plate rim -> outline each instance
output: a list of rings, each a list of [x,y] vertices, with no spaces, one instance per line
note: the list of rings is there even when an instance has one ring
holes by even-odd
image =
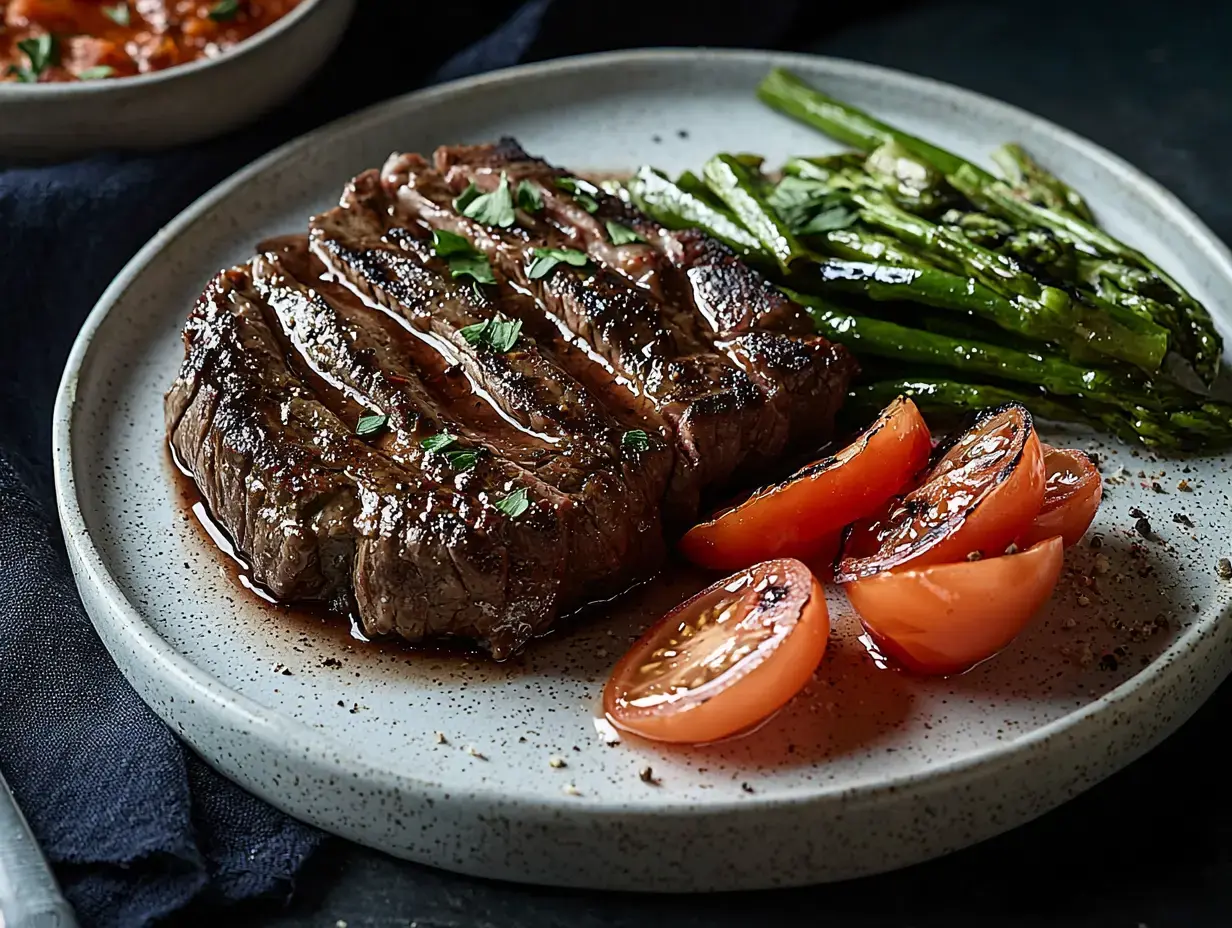
[[[1045,132],[1140,191],[1147,200],[1209,258],[1219,275],[1232,281],[1232,251],[1178,197],[1124,159],[1072,131],[1014,105],[936,79],[850,59],[804,53],[702,47],[618,50],[519,65],[416,90],[363,108],[288,141],[222,180],[184,209],[132,257],[104,291],[82,325],[69,354],[53,408],[52,457],[57,508],[67,549],[116,619],[115,630],[164,668],[164,679],[176,677],[199,697],[214,717],[242,723],[246,734],[283,753],[288,750],[351,776],[364,776],[422,796],[536,812],[568,808],[572,817],[694,816],[789,809],[833,802],[871,804],[898,798],[906,791],[957,785],[995,765],[1013,766],[1053,739],[1090,737],[1100,717],[1133,700],[1162,696],[1185,671],[1176,669],[1178,654],[1199,652],[1211,629],[1228,620],[1232,604],[1225,604],[1210,622],[1191,626],[1143,670],[1086,705],[1007,743],[992,744],[929,768],[849,786],[819,784],[793,793],[724,799],[703,805],[671,796],[648,795],[644,800],[550,799],[472,783],[450,786],[344,752],[332,736],[266,707],[236,691],[183,656],[144,619],[116,582],[88,531],[78,493],[72,457],[73,421],[78,381],[100,326],[137,276],[169,245],[231,192],[272,167],[338,135],[358,130],[391,114],[512,81],[646,63],[760,63],[767,67],[822,63],[834,72],[910,90],[921,88],[985,108],[992,107]]]

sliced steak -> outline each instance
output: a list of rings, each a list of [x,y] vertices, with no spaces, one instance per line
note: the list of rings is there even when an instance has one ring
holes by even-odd
[[[532,184],[543,204],[542,218],[553,225],[576,248],[675,309],[674,322],[736,363],[762,388],[785,427],[787,444],[796,447],[814,445],[829,436],[838,407],[857,366],[848,351],[816,335],[806,311],[775,288],[761,274],[741,261],[728,247],[697,229],[676,231],[660,226],[620,199],[525,152],[514,140],[507,138],[496,144],[440,148],[435,154],[435,166],[458,184],[460,178],[484,191],[493,190],[504,176],[511,185]],[[614,227],[634,232],[641,240],[617,245],[612,240]],[[767,457],[776,457],[783,448],[772,444],[764,449]]]
[[[524,487],[557,522],[557,532],[568,541],[560,578],[562,605],[579,604],[590,598],[614,595],[657,568],[663,556],[663,535],[658,523],[658,504],[666,474],[653,489],[654,497],[639,504],[630,488],[618,485],[620,463],[588,461],[582,451],[527,435],[493,412],[486,394],[473,393],[455,365],[447,367],[430,343],[418,340],[384,313],[366,308],[351,292],[318,280],[311,289],[301,281],[309,276],[301,269],[293,276],[280,258],[267,254],[253,263],[256,288],[278,314],[282,327],[295,349],[330,380],[361,397],[364,403],[387,411],[392,434],[383,446],[396,460],[418,464],[427,478],[448,483],[466,480],[468,492],[486,500],[500,498],[513,486]],[[460,440],[443,453],[422,451],[422,440],[446,432]],[[452,453],[472,448],[484,452],[462,471],[452,463]],[[510,537],[510,544],[525,543],[532,552],[538,540],[520,532]],[[441,373],[422,381],[422,371]]]
[[[385,228],[386,204],[381,187],[368,187],[361,176],[344,197],[344,206],[312,219],[311,232],[314,249],[334,275],[348,282],[358,294],[459,363],[483,397],[508,420],[527,433],[537,447],[535,455],[522,461],[536,476],[559,491],[573,524],[574,564],[569,577],[598,595],[618,591],[657,568],[665,551],[659,515],[673,459],[670,443],[662,437],[648,449],[633,448],[623,440],[628,428],[563,368],[533,336],[524,331],[508,352],[469,342],[461,331],[499,317],[516,317],[517,313],[482,291],[449,277],[447,268],[421,239],[404,228]]]
[[[164,405],[170,444],[260,584],[284,601],[322,601],[356,616],[369,634],[409,638],[463,637],[484,644],[497,658],[511,654],[577,606],[616,594],[659,569],[668,538],[694,518],[703,497],[721,493],[796,448],[825,437],[855,365],[842,349],[812,334],[807,315],[727,249],[698,232],[664,230],[633,208],[503,141],[496,145],[440,149],[433,164],[418,155],[398,155],[347,185],[338,207],[311,219],[309,235],[268,242],[250,264],[221,273],[201,296],[184,329],[185,361]],[[514,215],[479,222],[456,196],[495,190],[504,181],[532,187]],[[456,277],[462,258],[435,252],[448,244],[459,250],[484,283]],[[476,252],[439,234],[460,235]]]
[[[246,270],[238,269],[220,275],[202,297],[185,328],[186,362],[166,401],[168,431],[179,460],[189,468],[212,513],[250,560],[253,576],[280,599],[336,601],[350,594],[365,629],[374,635],[395,632],[411,640],[456,634],[483,642],[498,656],[509,654],[556,618],[566,545],[549,506],[533,503],[517,521],[509,518],[460,478],[452,488],[436,484],[425,472],[396,462],[360,439],[288,368],[282,343],[269,324],[277,313],[260,299]]]
[[[488,257],[506,284],[532,296],[557,326],[597,362],[607,364],[626,388],[649,399],[673,429],[679,453],[667,498],[679,518],[688,518],[696,509],[701,489],[725,482],[767,448],[782,449],[786,431],[767,403],[765,395],[745,372],[677,323],[670,308],[653,300],[648,293],[631,287],[610,271],[561,265],[538,280],[528,273],[539,249],[568,248],[570,244],[557,230],[523,213],[518,226],[507,229],[491,228],[457,213],[452,199],[466,181],[455,177],[455,190],[419,156],[393,156],[382,172],[382,180],[407,218],[464,236]]]

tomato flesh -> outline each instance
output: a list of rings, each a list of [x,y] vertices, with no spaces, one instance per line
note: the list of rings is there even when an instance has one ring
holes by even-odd
[[[922,674],[945,675],[959,673],[996,654],[1014,639],[1049,598],[1059,578],[1063,560],[1063,543],[1059,536],[1039,542],[1024,552],[972,561],[884,572],[846,585],[845,591],[879,650],[909,670]]]
[[[638,640],[616,666],[604,690],[604,710],[614,726],[652,740],[682,743],[703,743],[723,738],[751,727],[780,709],[806,684],[825,652],[830,625],[823,589],[804,564],[788,558],[760,563],[714,584],[665,615]]]
[[[1016,403],[981,412],[972,427],[943,448],[935,465],[916,489],[889,503],[881,514],[851,528],[835,579],[846,583],[891,569],[964,560],[974,552],[995,557],[1022,533],[1041,510],[1045,482],[1042,449],[1029,412]]]
[[[780,483],[759,491],[744,501],[693,527],[680,542],[680,551],[693,562],[715,570],[734,570],[769,558],[794,557],[812,564],[835,534],[852,521],[870,514],[901,490],[926,466],[932,448],[929,430],[913,401],[899,396],[858,439],[834,455],[804,467]]]
[[[1087,455],[1079,450],[1053,448],[1044,444],[1045,491],[1040,511],[1033,522],[1017,541],[1020,548],[1028,547],[1046,538],[1060,536],[1067,547],[1074,545],[1081,539],[1093,521],[1102,499],[1102,481],[1098,471]]]

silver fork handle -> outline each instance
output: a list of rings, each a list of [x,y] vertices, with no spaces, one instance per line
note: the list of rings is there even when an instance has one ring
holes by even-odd
[[[60,893],[58,886],[10,790],[0,776],[0,928],[76,928],[76,922],[71,908]]]

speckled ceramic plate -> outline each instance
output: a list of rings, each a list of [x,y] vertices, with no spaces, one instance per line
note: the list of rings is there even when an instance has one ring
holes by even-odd
[[[1084,190],[1108,228],[1153,254],[1214,310],[1232,306],[1232,260],[1215,238],[1172,196],[1113,156],[1046,122],[980,96],[878,68],[813,57],[692,51],[620,53],[530,66],[428,90],[379,106],[291,144],[220,185],[173,222],[130,263],[90,316],[69,361],[54,417],[59,510],[85,604],[117,663],[151,706],[217,768],[286,811],[338,834],[419,861],[472,874],[564,885],[645,890],[737,889],[837,879],[905,865],[981,840],[1054,807],[1147,750],[1188,716],[1232,668],[1229,587],[1215,575],[1232,526],[1225,458],[1164,460],[1078,433],[1063,439],[1101,450],[1110,488],[1096,527],[1103,546],[1075,548],[1054,601],[1011,649],[958,679],[924,680],[876,667],[840,594],[830,597],[836,632],[830,653],[806,692],[761,730],[738,741],[682,750],[626,741],[609,745],[594,715],[601,684],[615,659],[645,622],[699,587],[700,579],[678,568],[613,612],[537,644],[522,658],[503,665],[362,644],[318,620],[279,614],[238,587],[176,490],[164,449],[161,397],[182,358],[179,331],[191,302],[217,267],[244,259],[264,236],[303,229],[307,215],[332,204],[345,180],[391,152],[514,134],[532,151],[580,170],[622,170],[650,161],[670,171],[696,165],[716,150],[758,150],[771,158],[832,150],[829,141],[759,106],[752,89],[771,64],[787,64],[835,94],[975,158],[1014,138]],[[1134,505],[1148,513],[1157,541],[1134,534]]]

